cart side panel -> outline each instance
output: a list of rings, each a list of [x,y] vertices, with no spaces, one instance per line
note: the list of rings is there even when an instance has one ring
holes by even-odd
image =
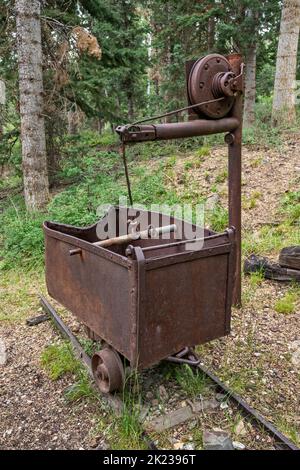
[[[49,295],[59,302],[69,310],[94,332],[129,359],[131,359],[130,352],[130,289],[129,270],[125,267],[85,250],[80,255],[70,256],[69,250],[75,248],[72,244],[47,235],[46,240],[46,282]]]
[[[229,253],[196,259],[192,261],[163,266],[156,269],[146,270],[145,275],[145,308],[141,310],[139,321],[139,368],[147,367],[170,355],[175,353],[187,346],[194,346],[223,336],[228,333],[228,306],[226,301],[228,293],[227,289]]]

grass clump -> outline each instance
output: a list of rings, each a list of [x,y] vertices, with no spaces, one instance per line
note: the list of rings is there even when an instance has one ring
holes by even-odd
[[[71,374],[75,375],[76,381],[71,386],[66,389],[65,394],[66,398],[70,401],[77,401],[83,398],[93,399],[97,397],[97,393],[92,385],[88,372],[84,369],[83,365],[74,356],[73,350],[69,342],[63,340],[63,342],[47,346],[41,354],[41,363],[44,368],[52,380],[57,380],[66,374]]]
[[[176,367],[174,373],[175,371],[175,378],[177,382],[188,395],[194,398],[198,396],[203,394],[207,388],[208,380],[206,376],[200,371],[194,372],[188,364],[184,364],[180,367]]]
[[[282,204],[281,211],[287,218],[288,223],[291,224],[299,224],[300,222],[300,191],[296,191],[294,192],[288,192],[283,199]]]
[[[276,419],[275,424],[277,428],[281,430],[282,433],[288,437],[298,446],[300,445],[300,438],[299,427],[295,424],[289,421],[286,417],[282,416],[281,416]]]
[[[228,210],[219,204],[215,206],[215,207],[210,213],[208,217],[208,222],[211,229],[217,232],[220,232],[224,230],[228,225]]]
[[[263,162],[263,158],[264,157],[260,156],[256,158],[252,161],[251,160],[250,166],[253,168],[258,168]]]
[[[250,287],[255,288],[260,285],[261,285],[264,279],[264,275],[263,271],[258,271],[250,273],[249,280]]]
[[[65,392],[66,398],[70,401],[77,401],[83,398],[89,398],[87,399],[97,398],[97,391],[93,387],[89,376],[87,371],[82,366],[75,370],[76,376],[76,382],[69,387]]]
[[[253,232],[246,231],[243,235],[242,240],[242,245],[244,256],[248,256],[253,253],[253,254],[266,256],[271,254],[278,255],[278,252],[283,248],[287,246],[298,245],[300,244],[300,232],[298,227],[291,225],[286,221],[277,226],[268,225],[264,226],[258,231],[253,233]]]
[[[257,191],[254,191],[251,195],[250,197],[245,200],[244,201],[244,206],[245,208],[250,210],[255,208],[257,205],[258,200],[260,199],[262,195],[261,192]]]
[[[203,146],[195,152],[195,156],[203,160],[203,157],[209,156],[211,152],[211,148],[212,147],[205,145]]]
[[[229,171],[225,170],[223,171],[218,175],[217,175],[215,179],[215,183],[220,184],[220,183],[224,183],[227,180],[228,176],[228,172]]]
[[[134,371],[129,375],[127,376],[125,386],[123,392],[123,405],[121,415],[115,417],[113,433],[114,437],[112,444],[112,449],[120,449],[124,450],[131,449],[141,450],[146,449],[146,444],[143,439],[143,430],[140,416],[142,401],[138,371]]]
[[[52,380],[56,380],[63,376],[64,374],[69,373],[75,373],[79,369],[80,365],[79,361],[75,359],[72,351],[71,347],[68,342],[63,342],[60,344],[55,344],[47,346],[42,353],[41,357],[41,361],[42,365],[45,369],[49,375]]]
[[[192,161],[187,161],[186,163],[185,161],[184,168],[184,169],[188,171],[189,170],[193,168],[193,166],[194,166]]]
[[[274,308],[277,313],[284,314],[291,314],[295,313],[296,306],[296,302],[298,298],[298,297],[297,293],[293,290],[289,290],[281,299],[278,299],[275,303]]]
[[[121,416],[116,418],[114,425],[115,433],[115,438],[112,444],[112,449],[119,450],[127,450],[131,449],[140,450],[146,449],[146,442],[145,444],[142,437],[143,433],[142,424],[140,423],[139,416],[139,407],[130,402],[125,402],[122,411]]]

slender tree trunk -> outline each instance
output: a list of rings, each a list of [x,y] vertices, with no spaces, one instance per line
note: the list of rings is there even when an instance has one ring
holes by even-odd
[[[212,52],[214,48],[215,44],[215,34],[216,24],[216,20],[215,16],[211,15],[208,20],[207,29],[207,47],[209,52]],[[210,9],[213,9],[215,6],[215,2],[214,0],[210,2]]]
[[[215,43],[215,19],[214,17],[210,17],[208,21],[208,39],[207,43],[208,47],[208,51],[211,52],[213,51]]]
[[[297,59],[297,53],[299,36],[300,18],[300,0],[285,0],[283,6],[277,55],[273,105],[272,114],[272,120],[274,125],[285,124],[294,125],[296,116],[295,103],[295,86]]]
[[[102,133],[103,125],[104,123],[102,119],[100,118],[98,118],[97,123],[97,129],[99,134],[101,135]]]
[[[133,97],[133,93],[130,91],[127,92],[128,106],[128,117],[129,121],[133,121],[134,119],[134,110]],[[129,91],[132,87],[132,84],[128,82]]]
[[[43,88],[42,65],[41,30],[40,19],[40,0],[15,0],[17,32],[19,73],[20,110],[21,122],[22,162],[23,170],[24,192],[26,206],[29,211],[43,209],[48,202],[49,191],[45,135],[45,130],[43,114]]]
[[[70,135],[74,135],[78,133],[78,119],[77,112],[73,110],[69,110],[67,114],[68,128],[68,134]]]
[[[5,83],[0,78],[0,139],[3,134],[3,117],[4,107],[6,99],[5,87]]]
[[[244,120],[245,126],[250,126],[254,123],[255,119],[255,111],[256,89],[256,43],[249,46],[248,52],[246,56],[246,62],[245,85],[245,90],[244,113]]]

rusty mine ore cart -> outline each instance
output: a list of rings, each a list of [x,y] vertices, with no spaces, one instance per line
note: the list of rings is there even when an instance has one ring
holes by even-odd
[[[44,223],[46,251],[46,281],[49,295],[69,310],[87,327],[90,336],[102,340],[105,346],[92,357],[92,368],[95,380],[102,392],[109,392],[122,389],[124,382],[124,365],[140,370],[151,366],[166,358],[174,362],[196,363],[197,359],[192,350],[195,346],[228,334],[230,330],[231,305],[240,304],[241,296],[241,159],[243,67],[240,55],[235,54],[226,58],[216,53],[186,64],[189,121],[184,122],[156,124],[136,124],[117,127],[123,147],[129,143],[182,138],[220,133],[226,133],[225,140],[228,145],[229,205],[229,228],[221,234],[205,229],[201,249],[194,250],[192,245],[198,241],[185,238],[182,220],[171,218],[168,237],[131,239],[128,235],[130,224],[135,218],[133,209],[125,207],[111,207],[100,222],[104,226],[110,223],[111,217],[127,222],[125,231],[116,233],[117,238],[109,241],[98,237],[97,224],[83,228],[79,228],[48,221]],[[163,214],[156,214],[138,209],[136,214],[144,216],[145,226],[138,226],[139,231],[156,230],[156,235],[165,226]],[[155,229],[150,225],[154,215],[156,219]]]

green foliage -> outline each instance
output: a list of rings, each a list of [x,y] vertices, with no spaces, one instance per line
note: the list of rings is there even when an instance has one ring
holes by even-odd
[[[66,389],[65,394],[66,398],[70,401],[77,401],[83,398],[88,399],[97,398],[97,393],[92,384],[88,372],[83,367],[79,360],[74,357],[74,353],[71,344],[64,340],[63,342],[47,346],[43,351],[41,355],[41,364],[47,372],[52,380],[57,380],[66,374],[74,374],[76,381]]]
[[[61,342],[63,343],[50,345],[45,348],[41,355],[41,362],[43,366],[49,375],[52,380],[56,380],[63,376],[64,374],[69,373],[73,374],[77,371],[80,366],[80,364],[74,357],[70,344],[67,342]]]
[[[274,87],[275,69],[275,63],[264,62],[261,68],[258,69],[257,77],[256,82],[256,87],[257,95],[261,100],[263,96],[264,97],[269,97],[272,95]]]
[[[80,337],[79,340],[81,345],[85,351],[89,356],[93,356],[94,353],[101,348],[101,345],[97,342],[85,337]]]
[[[300,222],[300,191],[295,191],[297,192],[287,192],[282,202],[282,213],[287,216],[288,222],[291,224],[299,224]]]
[[[189,365],[185,364],[175,369],[175,378],[181,388],[185,391],[188,396],[194,398],[198,397],[204,393],[208,385],[208,381],[206,376],[200,371],[193,371]]]
[[[185,170],[189,170],[193,168],[194,167],[194,163],[191,161],[187,161],[186,163],[185,161],[184,168]]]
[[[209,225],[211,229],[217,232],[221,232],[226,228],[228,227],[228,210],[224,208],[224,207],[220,205],[216,205],[216,207],[210,212],[208,217]]]
[[[216,176],[215,181],[215,182],[219,184],[219,183],[223,183],[227,180],[228,176],[228,172],[229,171],[225,170],[223,171],[219,174]]]
[[[197,149],[196,156],[202,158],[200,157],[205,157],[210,155],[211,151],[211,147],[207,146],[203,145],[205,146],[202,146],[198,151]]]
[[[254,125],[250,127],[244,127],[243,134],[243,143],[249,145],[257,145],[261,146],[264,145],[270,147],[279,147],[282,143],[281,129],[278,127],[273,127],[271,119],[272,111],[272,97],[260,97],[259,101],[255,104],[255,110],[256,120]]]
[[[296,304],[295,306],[295,304],[298,299],[299,296],[297,294],[294,290],[288,290],[290,291],[286,292],[284,296],[276,301],[274,307],[274,308],[277,313],[286,314],[290,314],[295,313]]]
[[[116,431],[117,438],[113,445],[112,449],[120,449],[124,450],[129,449],[141,449],[144,447],[142,441],[142,437],[143,431],[141,423],[139,421],[139,407],[135,406],[135,402],[124,403],[121,416],[117,418],[115,423]]]
[[[12,201],[0,216],[1,253],[3,258],[2,265],[3,268],[11,268],[19,265],[26,266],[30,265],[30,267],[35,268],[41,265],[43,257],[43,238],[42,225],[44,218],[43,214],[39,213],[27,213],[25,209],[24,202],[18,197],[15,201]]]
[[[140,420],[141,404],[141,399],[139,377],[138,373],[134,370],[127,376],[125,386],[123,392],[123,405],[121,415],[116,417],[114,423],[115,433],[116,437],[112,445],[112,449],[144,449],[145,447],[142,437],[143,435],[143,431],[142,424]]]
[[[137,159],[143,161],[160,159],[164,157],[171,158],[178,152],[178,148],[174,142],[159,142],[151,141],[144,144],[140,144],[132,146],[127,148],[127,153],[130,160],[135,160]]]
[[[42,266],[44,254],[44,240],[42,225],[45,220],[53,220],[74,225],[83,226],[95,223],[102,215],[97,213],[98,207],[104,204],[118,204],[120,196],[127,196],[127,190],[122,162],[118,152],[111,150],[102,150],[103,143],[99,144],[99,135],[89,132],[84,132],[79,136],[72,136],[65,138],[62,150],[64,157],[58,177],[59,181],[69,183],[65,188],[53,196],[45,213],[27,213],[22,197],[14,197],[6,202],[3,211],[0,215],[0,234],[1,238],[0,251],[2,259],[1,267],[7,269],[17,266],[23,266],[27,268],[34,268]],[[145,204],[158,203],[174,204],[178,199],[174,190],[166,187],[164,179],[166,166],[175,165],[174,146],[162,145],[161,152],[156,152],[169,158],[156,167],[149,168],[136,164],[137,160],[145,158],[146,151],[146,145],[141,145],[140,149],[142,153],[141,157],[129,153],[129,171],[133,185],[133,195],[135,203]],[[155,149],[160,149],[156,144]]]
[[[277,226],[263,226],[258,233],[254,236],[252,232],[245,232],[242,238],[242,248],[245,256],[248,256],[253,253],[259,255],[264,255],[277,254],[283,247],[295,245],[300,245],[300,232],[298,227],[291,226],[287,221]]]
[[[258,200],[260,199],[262,195],[260,191],[254,191],[251,195],[246,198],[243,197],[242,199],[243,207],[248,210],[254,209],[257,205]]]
[[[21,154],[19,137],[19,133],[17,129],[8,130],[10,129],[5,127],[5,132],[3,136],[0,140],[0,165],[8,165],[13,167],[16,175],[18,176],[22,174],[21,169]],[[0,106],[0,114],[1,112],[1,104]],[[0,180],[0,186],[2,183]]]
[[[75,370],[76,376],[76,382],[69,387],[68,388],[65,393],[66,398],[70,401],[77,401],[83,398],[88,399],[98,398],[98,393],[93,386],[91,382],[91,379],[87,371],[86,371],[82,366]]]
[[[249,280],[250,286],[254,288],[258,286],[263,282],[264,278],[264,276],[263,271],[259,271],[251,273],[250,272]]]
[[[300,444],[300,440],[299,429],[297,421],[295,419],[295,424],[280,414],[276,420],[275,425],[278,429],[280,429],[282,433],[290,438],[298,447]]]

